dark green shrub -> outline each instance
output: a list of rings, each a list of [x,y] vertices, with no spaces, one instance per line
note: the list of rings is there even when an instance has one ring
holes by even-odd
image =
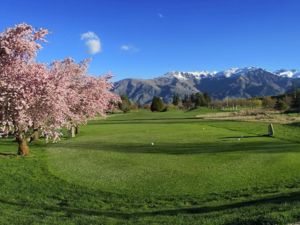
[[[278,99],[275,104],[274,108],[277,110],[287,110],[288,108],[288,107],[287,103],[280,99]]]
[[[179,96],[180,95],[175,94],[173,97],[172,102],[173,105],[178,106],[180,104],[181,100]]]
[[[150,108],[152,112],[160,112],[164,111],[165,107],[163,102],[161,98],[156,96],[154,96],[152,101],[151,106]]]
[[[125,95],[121,95],[120,98],[121,98],[121,102],[118,103],[118,105],[119,109],[125,113],[129,112],[131,108],[131,103],[127,96]]]

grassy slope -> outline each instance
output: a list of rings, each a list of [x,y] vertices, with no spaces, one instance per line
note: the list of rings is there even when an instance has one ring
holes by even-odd
[[[26,159],[7,155],[0,155],[0,224],[96,224],[134,223],[139,224],[159,223],[174,224],[214,224],[249,223],[247,224],[270,222],[284,223],[290,220],[295,220],[300,213],[300,162],[299,127],[275,125],[276,139],[260,136],[266,132],[266,125],[259,123],[202,121],[193,117],[201,112],[195,111],[184,113],[175,111],[164,113],[151,113],[143,111],[126,115],[114,115],[107,120],[91,121],[90,125],[82,128],[81,133],[77,138],[46,147],[42,144],[32,145],[32,155]],[[15,152],[15,144],[8,140],[1,140],[0,145],[0,152]],[[150,142],[156,143],[153,147]]]

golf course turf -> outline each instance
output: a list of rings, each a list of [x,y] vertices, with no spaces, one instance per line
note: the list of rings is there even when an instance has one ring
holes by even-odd
[[[44,144],[42,140],[31,145],[31,154],[27,157],[14,156],[18,145],[11,139],[0,139],[0,224],[285,224],[300,220],[300,126],[274,124],[275,137],[266,137],[268,124],[257,122],[220,121],[209,121],[194,117],[209,110],[202,109],[187,112],[177,111],[154,113],[144,111],[112,115],[105,119],[90,121],[88,125],[80,127],[80,132],[77,137],[63,140],[55,144]]]

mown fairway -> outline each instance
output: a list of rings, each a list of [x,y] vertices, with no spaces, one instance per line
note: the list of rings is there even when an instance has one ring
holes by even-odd
[[[23,158],[8,154],[16,152],[16,144],[9,140],[1,140],[0,161],[0,224],[215,224],[283,224],[300,219],[300,127],[296,125],[275,125],[275,138],[265,137],[267,130],[267,124],[261,123],[222,121],[208,121],[195,118],[198,114],[208,112],[199,110],[188,112],[173,111],[162,113],[139,112],[122,115],[114,115],[105,120],[96,120],[81,128],[79,136],[73,139],[66,139],[59,143],[47,145],[41,143],[33,144],[31,157]]]

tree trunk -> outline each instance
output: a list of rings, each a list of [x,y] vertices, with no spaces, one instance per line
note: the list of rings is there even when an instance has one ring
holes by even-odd
[[[19,146],[18,149],[18,155],[25,156],[29,154],[29,148],[27,142],[26,137],[24,137],[21,135],[20,135],[17,137]]]
[[[75,134],[76,136],[79,132],[79,127],[77,126],[75,126]]]
[[[9,127],[7,124],[4,129],[4,133],[3,137],[6,138],[10,137],[9,136]]]
[[[32,135],[30,137],[30,143],[35,141],[39,139],[39,129],[38,128],[34,128]]]
[[[70,137],[75,137],[76,135],[75,129],[76,131],[75,126],[73,126],[71,127],[69,133],[70,131]]]

